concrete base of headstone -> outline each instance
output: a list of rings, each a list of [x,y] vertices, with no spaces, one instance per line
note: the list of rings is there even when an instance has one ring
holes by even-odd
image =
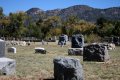
[[[10,47],[9,49],[8,47],[8,52],[11,53],[16,53],[16,48],[14,47]]]
[[[93,45],[88,45],[84,47],[83,54],[83,60],[86,61],[97,61],[102,62],[106,61],[110,59],[107,48],[106,46],[99,44],[91,44]]]
[[[68,58],[60,57],[62,58],[59,57],[57,58],[56,58],[53,60],[54,64],[54,76],[55,80],[83,80],[83,69],[81,63],[80,65],[80,60],[78,59],[70,58],[66,57]]]
[[[78,55],[83,56],[83,48],[69,48],[68,51],[68,55]]]
[[[14,75],[16,71],[15,69],[16,65],[16,61],[15,60],[3,57],[4,58],[0,58],[0,75]]]
[[[40,47],[36,47],[35,49],[35,53],[37,53],[46,54],[46,50],[45,49]]]

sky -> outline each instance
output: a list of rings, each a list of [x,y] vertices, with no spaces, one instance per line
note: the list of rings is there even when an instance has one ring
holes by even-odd
[[[119,6],[120,8],[120,0],[0,0],[0,7],[2,7],[4,11],[4,14],[8,14],[7,15],[11,12],[24,11],[26,11],[31,8],[36,7],[34,8],[39,8],[43,10],[48,10],[57,9],[61,9],[76,5],[87,5],[91,7],[98,8],[102,8],[100,9],[112,7],[117,7]]]

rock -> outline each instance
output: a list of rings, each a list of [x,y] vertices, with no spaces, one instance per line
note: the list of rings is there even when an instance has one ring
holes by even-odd
[[[80,65],[80,60],[78,59],[70,58],[66,57],[68,58],[61,57],[57,57],[59,58],[56,58],[53,60],[54,64],[54,74],[55,80],[83,80],[83,69],[81,63]]]
[[[100,61],[101,62],[109,60],[110,56],[109,58],[107,47],[103,45],[97,44],[91,44],[93,45],[88,45],[84,47],[83,54],[83,60],[86,61]]]
[[[3,75],[11,75],[15,74],[16,70],[15,72],[16,63],[15,60],[7,58],[3,58],[5,57],[1,58],[0,59],[0,74]]]
[[[10,47],[9,49],[8,47],[8,52],[12,53],[16,53],[16,48],[14,47]]]
[[[5,41],[0,39],[0,57],[4,57],[5,55]]]
[[[46,50],[45,49],[40,47],[36,47],[35,49],[35,53],[39,53],[46,54]]]
[[[77,34],[75,35],[73,35],[72,38],[72,43],[71,47],[74,48],[83,48],[84,44],[84,40],[83,35]]]
[[[68,55],[78,55],[83,56],[83,48],[69,48],[68,51]]]

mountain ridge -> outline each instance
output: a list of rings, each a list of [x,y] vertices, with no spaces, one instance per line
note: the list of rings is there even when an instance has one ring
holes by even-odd
[[[65,19],[69,17],[70,16],[76,16],[80,19],[86,20],[91,22],[95,22],[99,17],[104,17],[108,19],[116,20],[120,20],[120,7],[113,7],[101,9],[99,8],[95,8],[85,5],[74,5],[76,6],[71,6],[63,9],[59,9],[49,10],[45,11],[38,8],[36,8],[36,12],[34,8],[32,8],[26,11],[26,12],[28,15],[32,15],[34,18],[33,14],[36,15],[41,14],[41,13],[47,16],[47,17],[50,16],[59,16],[63,19]]]

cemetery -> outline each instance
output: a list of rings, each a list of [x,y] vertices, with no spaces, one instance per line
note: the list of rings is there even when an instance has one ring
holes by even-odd
[[[93,0],[95,1],[89,0],[50,0],[47,1],[43,0],[26,0],[22,1],[18,0],[4,0],[0,2],[0,80],[120,80],[120,0]]]
[[[58,45],[58,42],[48,42],[48,44],[47,45],[45,41],[43,45],[42,42],[28,42],[31,44],[28,46],[24,45],[25,41],[19,41],[22,42],[23,46],[16,43],[19,43],[16,41],[10,43],[9,41],[6,41],[1,40],[0,45],[0,80],[26,80],[73,80],[71,79],[78,80],[102,80],[106,79],[113,80],[119,80],[120,78],[119,74],[120,70],[120,61],[119,63],[120,57],[120,47],[118,46],[114,47],[116,48],[114,49],[109,50],[107,47],[108,47],[108,44],[98,43],[94,43],[90,44],[84,43],[84,36],[82,35],[73,35],[71,41],[66,41],[64,42],[68,43],[63,46],[62,47]],[[9,45],[4,45],[6,44],[4,43],[8,44],[8,42],[9,42]],[[15,54],[9,54],[11,53],[17,53]],[[63,37],[62,35],[62,39],[64,40]],[[14,45],[14,42],[15,44],[17,45]],[[12,43],[13,43],[13,45],[11,44]]]

